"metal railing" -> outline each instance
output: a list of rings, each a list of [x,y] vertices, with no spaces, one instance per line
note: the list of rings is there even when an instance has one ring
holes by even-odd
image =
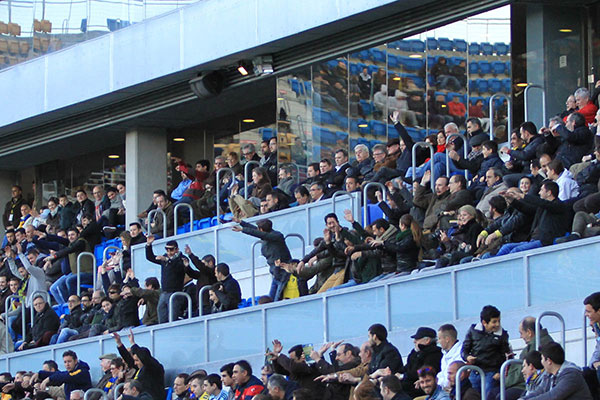
[[[112,246],[107,246],[103,251],[103,257],[102,259],[103,263],[107,261],[107,256],[109,251],[112,250],[121,251],[121,248],[111,245]],[[122,265],[122,257],[121,259],[121,267]]]
[[[497,98],[505,98],[507,101],[507,137],[510,138],[512,130],[512,105],[510,97],[504,94],[500,93],[496,93],[490,97],[489,102],[489,136],[490,140],[494,141],[494,135],[493,126],[494,116],[493,112],[494,108],[494,100]]]
[[[379,182],[369,182],[364,186],[363,191],[364,206],[363,207],[363,227],[367,227],[367,217],[368,209],[367,205],[368,201],[367,192],[369,187],[374,186],[375,186],[379,187],[382,193],[384,203],[386,200],[387,202],[387,193],[385,185]],[[385,215],[384,213],[384,218],[388,218]]]
[[[91,388],[87,390],[84,395],[84,400],[86,400],[90,399],[90,395],[95,394],[100,394],[102,399],[107,400],[109,400],[107,395],[102,389],[96,388]]]
[[[81,252],[77,257],[77,294],[80,298],[81,294],[81,259],[84,257],[92,257],[92,274],[93,288],[95,291],[97,274],[96,271],[96,259],[94,254],[90,252]]]
[[[204,308],[204,304],[203,300],[204,298],[204,293],[212,288],[212,285],[207,285],[203,287],[202,287],[198,294],[199,298],[198,300],[199,308],[199,314],[200,316],[204,315],[203,312]]]
[[[478,372],[481,380],[481,399],[486,399],[485,375],[484,371],[480,367],[473,365],[463,365],[456,373],[455,381],[456,393],[456,400],[462,400],[461,387],[461,381],[460,377],[462,372],[469,371],[474,371]]]
[[[291,237],[293,237],[297,238],[301,241],[302,245],[302,257],[304,258],[306,254],[306,245],[305,240],[303,236],[297,233],[292,233],[285,235],[284,240],[286,240]]]
[[[249,183],[248,172],[250,171],[249,166],[254,164],[259,167],[260,167],[260,163],[254,160],[250,160],[245,163],[244,168],[244,199],[248,200],[248,181]]]
[[[468,154],[468,141],[465,136],[459,133],[452,133],[446,137],[446,143],[450,142],[448,141],[453,137],[460,137],[463,141],[463,159],[467,160]],[[446,175],[449,179],[450,175],[450,162],[449,151],[446,146]],[[464,171],[465,179],[469,182],[468,175],[468,170],[466,169]],[[432,177],[433,180],[433,174]]]
[[[523,361],[519,359],[509,359],[504,362],[501,366],[500,371],[500,383],[499,381],[500,389],[500,400],[506,400],[506,380],[507,368],[508,368],[513,364],[522,364]]]
[[[251,248],[252,266],[251,274],[252,286],[252,296],[251,298],[252,306],[255,306],[256,286],[256,268],[255,251],[256,245],[260,244],[261,242],[260,240],[253,243]]]
[[[147,222],[147,234],[150,235],[151,233],[151,222],[153,216],[158,213],[162,215],[163,223],[163,238],[167,238],[167,220],[165,212],[162,209],[158,208],[153,210],[152,210],[148,213]]]
[[[216,212],[217,224],[221,224],[220,215],[220,177],[223,171],[229,171],[231,175],[231,180],[235,179],[235,175],[234,171],[230,168],[226,167],[224,167],[217,170],[216,175],[216,180],[215,184],[216,188]]]
[[[543,118],[542,125],[545,125],[548,121],[547,122],[546,105],[546,94],[544,89],[541,85],[533,84],[528,84],[524,91],[524,113],[525,121],[530,121],[529,116],[529,109],[528,105],[529,95],[529,91],[533,88],[540,89],[542,93],[542,114]]]
[[[536,347],[535,349],[539,351],[540,347],[541,327],[541,321],[543,317],[549,316],[557,318],[561,323],[562,342],[562,346],[566,351],[566,326],[565,321],[563,317],[560,313],[552,311],[545,311],[540,314],[536,319],[535,324],[535,333]]]
[[[21,308],[22,328],[22,338],[24,343],[26,339],[26,315],[25,298],[21,298],[20,296],[14,294],[8,296],[5,300],[5,306],[4,321],[6,325],[6,335],[5,339],[6,343],[6,349],[7,353],[9,348],[9,342],[10,334],[8,330],[9,319],[8,318],[9,307],[9,303],[11,299],[17,299],[20,303]],[[31,305],[31,306],[33,310],[33,305]]]
[[[413,146],[411,151],[412,153],[412,176],[413,182],[417,180],[415,179],[417,165],[416,164],[416,151],[418,147],[429,148],[430,152],[430,162],[431,178],[430,182],[432,193],[435,189],[434,166],[434,150],[433,146],[429,143],[421,141],[422,142],[416,142]]]
[[[584,366],[587,366],[587,329],[589,325],[588,326],[587,319],[585,312],[583,316],[582,338],[583,346],[582,345],[583,354]]]
[[[345,195],[350,197],[351,203],[351,208],[353,211],[354,207],[354,198],[349,192],[341,190],[339,190],[334,193],[332,197],[332,211],[335,215],[336,211],[336,201],[338,197],[343,196]]]
[[[169,312],[169,322],[173,322],[174,320],[174,309],[173,305],[175,297],[184,297],[187,299],[188,307],[188,319],[193,317],[192,301],[191,297],[188,293],[184,292],[180,291],[182,292],[175,292],[170,295],[169,300],[168,306]]]
[[[117,400],[120,395],[119,392],[122,388],[124,388],[125,383],[120,383],[114,388],[113,393],[113,400]]]
[[[194,227],[193,220],[194,222],[194,216],[193,209],[191,205],[187,203],[180,203],[175,206],[174,211],[174,231],[175,235],[177,233],[178,223],[178,211],[179,207],[188,208],[189,212],[190,228],[190,232],[193,231]]]
[[[32,302],[33,304],[33,299],[34,299],[39,295],[43,296],[45,299],[46,303],[51,304],[51,299],[49,293],[46,291],[35,291],[32,296]],[[34,323],[34,318],[35,310],[32,304],[30,308],[30,326],[33,327]]]

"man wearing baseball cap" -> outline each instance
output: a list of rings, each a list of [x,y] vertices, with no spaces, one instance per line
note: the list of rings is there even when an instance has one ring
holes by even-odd
[[[428,366],[432,367],[439,372],[442,356],[441,348],[437,346],[436,331],[428,327],[419,327],[414,335],[411,336],[414,343],[414,348],[408,356],[404,375],[402,381],[402,385],[405,392],[412,398],[424,395],[423,390],[415,388],[415,382],[419,380],[418,370],[424,366]]]

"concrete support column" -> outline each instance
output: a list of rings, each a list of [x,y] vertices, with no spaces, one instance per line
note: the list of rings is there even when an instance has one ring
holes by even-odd
[[[137,221],[137,215],[148,207],[151,201],[153,191],[159,189],[166,190],[167,180],[167,135],[164,129],[137,127],[126,132],[126,186],[127,190],[126,199],[126,224]]]

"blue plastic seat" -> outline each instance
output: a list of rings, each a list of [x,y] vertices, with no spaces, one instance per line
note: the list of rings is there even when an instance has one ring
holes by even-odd
[[[478,43],[474,42],[471,42],[468,47],[468,51],[470,55],[479,55],[481,51],[480,45]]]
[[[485,93],[489,91],[488,81],[485,79],[477,79],[476,82],[477,82],[478,90],[479,93]]]
[[[506,79],[502,79],[502,91],[506,93],[510,93],[512,88],[512,83],[511,78],[504,78]]]
[[[388,54],[387,59],[388,66],[389,68],[393,68],[395,69],[399,67],[399,63],[397,58],[396,56],[392,54]]]
[[[307,96],[311,96],[312,90],[312,85],[311,81],[305,81],[304,84],[305,89],[306,93]]]
[[[507,55],[509,51],[509,45],[503,42],[496,42],[495,44],[494,42],[493,48],[494,50],[497,55]]]
[[[506,74],[509,75],[511,74],[511,63],[510,61],[506,61]]]
[[[374,62],[379,63],[385,63],[386,61],[386,52],[376,48],[369,49],[370,57]]]
[[[370,57],[369,51],[365,49],[366,50],[360,50],[362,51],[358,52],[358,58],[362,60],[368,60]]]
[[[437,50],[438,48],[438,40],[434,38],[427,38],[426,41],[426,48],[429,50]]]
[[[393,42],[395,45],[399,50],[408,52],[411,51],[412,47],[412,44],[410,40],[401,40],[399,41]]]
[[[336,131],[335,134],[336,141],[340,141],[345,142],[348,138],[348,133],[346,132],[340,131]]]
[[[296,79],[288,79],[288,83],[290,84],[292,91],[294,91],[298,97],[299,96],[304,95],[304,88],[302,84]]]
[[[488,42],[482,42],[481,44],[480,42],[481,52],[484,55],[493,55],[494,49],[494,47]]]
[[[397,131],[393,125],[389,124],[388,125],[388,139],[395,139],[399,138],[399,135]]]
[[[377,136],[386,136],[386,124],[380,121],[376,120],[372,120],[371,122],[370,120],[372,134],[376,135]]]
[[[349,71],[351,75],[356,75],[360,74],[361,70],[360,70],[358,65],[357,63],[353,63],[351,62],[349,66]]]
[[[490,62],[488,61],[483,60],[479,61],[479,74],[482,75],[488,74],[492,71]]]
[[[497,93],[502,92],[502,82],[498,79],[496,78],[492,78],[488,80],[489,93]]]
[[[500,75],[504,74],[506,69],[506,65],[505,62],[499,61],[495,61],[491,63],[492,73],[496,75]]]
[[[371,151],[372,151],[374,146],[378,144],[381,144],[382,142],[378,140],[374,139],[369,141],[369,145],[368,146]]]
[[[425,51],[425,44],[423,41],[416,39],[412,39],[414,40],[410,40],[411,44],[410,49],[410,51],[414,52],[421,53]]]
[[[466,41],[461,39],[454,39],[453,42],[453,46],[456,52],[467,52],[468,47]]]
[[[469,91],[471,92],[475,92],[473,91],[479,92],[479,86],[477,80],[470,80],[469,83]]]
[[[361,99],[359,102],[360,105],[364,115],[367,116],[372,114],[373,110],[373,105],[368,101]]]
[[[452,51],[453,49],[453,43],[450,39],[446,38],[438,38],[438,45],[440,50],[448,51]]]
[[[479,73],[479,65],[477,61],[471,61],[469,64],[469,72],[470,74],[474,74]]]
[[[382,218],[383,218],[383,213],[382,211],[377,204],[368,204],[367,207],[367,224],[371,224],[376,220]]]
[[[370,75],[374,75],[379,69],[379,67],[375,65],[368,65],[367,69],[369,74]]]

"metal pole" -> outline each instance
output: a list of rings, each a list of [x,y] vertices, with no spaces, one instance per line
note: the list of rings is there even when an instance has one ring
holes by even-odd
[[[255,272],[256,274],[255,268],[256,270],[255,261],[255,251],[256,245],[261,243],[261,241],[257,241],[252,244],[251,252],[252,262],[252,269],[251,273],[252,283],[252,306],[256,305],[255,304]]]
[[[351,209],[354,214],[354,196],[350,193],[346,191],[340,190],[334,193],[332,197],[332,210],[335,215],[336,211],[336,201],[339,196],[341,196],[346,195],[350,197],[351,203]]]
[[[483,370],[479,367],[472,365],[463,365],[456,373],[455,381],[456,393],[456,400],[461,400],[462,396],[461,395],[461,384],[460,375],[465,371],[469,370],[478,372],[480,376],[481,382],[481,399],[486,399],[485,382],[485,374]]]
[[[90,395],[94,393],[102,395],[101,396],[101,398],[105,399],[103,400],[108,400],[108,398],[106,394],[102,389],[95,388],[91,388],[87,390],[84,395],[84,400],[86,400],[90,399]]]
[[[162,215],[163,221],[163,238],[167,237],[167,220],[165,212],[161,209],[157,208],[157,209],[152,210],[148,213],[147,222],[147,234],[151,234],[151,218],[155,215],[153,214],[159,213]]]
[[[435,188],[434,175],[434,164],[433,166],[434,149],[432,145],[426,142],[416,142],[412,148],[412,176],[413,182],[416,181],[415,175],[416,173],[416,151],[417,147],[422,147],[424,148],[429,147],[430,151],[430,159],[431,179],[430,183],[432,192],[434,192]]]
[[[507,128],[508,132],[507,132],[509,139],[512,129],[512,108],[511,99],[507,95],[500,93],[496,93],[490,97],[489,110],[490,123],[489,126],[490,127],[489,134],[490,140],[494,141],[493,128],[493,120],[494,120],[493,116],[494,100],[497,98],[505,98],[507,101]],[[524,107],[527,108],[526,102]]]
[[[231,174],[231,179],[235,179],[235,175],[233,170],[232,169],[227,167],[224,167],[217,170],[216,175],[216,184],[215,182],[216,190],[216,210],[217,224],[221,224],[220,218],[220,176],[223,171],[229,171]]]
[[[203,287],[202,287],[200,291],[199,292],[199,315],[202,316],[203,314],[203,293],[211,289],[212,287],[211,285],[207,285]]]
[[[380,188],[382,192],[383,200],[384,202],[387,201],[386,187],[381,183],[379,182],[369,182],[364,186],[363,191],[363,196],[365,204],[364,203],[363,212],[363,227],[367,227],[367,213],[368,209],[367,204],[368,201],[367,196],[367,192],[368,188],[372,186],[376,186]]]
[[[500,400],[506,400],[506,377],[507,369],[510,365],[515,364],[522,364],[523,361],[519,359],[510,359],[505,361],[502,365],[500,369]]]
[[[106,262],[107,258],[108,251],[110,250],[114,250],[121,251],[122,249],[116,246],[114,246],[110,245],[112,246],[107,246],[103,251],[103,263]]]
[[[81,279],[80,275],[81,263],[81,258],[88,256],[92,258],[93,268],[92,266],[93,288],[95,291],[96,283],[96,259],[94,254],[90,252],[81,252],[77,257],[77,294],[80,298],[81,294]]]
[[[245,163],[244,168],[244,199],[248,200],[248,180],[249,182],[248,175],[249,169],[248,167],[253,164],[255,164],[259,167],[260,167],[260,163],[254,160],[250,160]]]
[[[175,292],[170,295],[169,300],[168,306],[169,308],[169,322],[173,322],[174,320],[173,311],[173,304],[174,298],[182,296],[186,298],[187,299],[188,307],[188,319],[193,317],[192,316],[192,300],[190,295],[185,292],[179,291],[181,292]]]
[[[305,253],[306,249],[306,246],[304,238],[301,234],[295,233],[290,233],[285,236],[284,239],[287,240],[287,238],[292,237],[299,238],[302,243],[302,257],[303,257],[307,254]]]
[[[51,300],[50,296],[47,291],[35,291],[32,296],[32,304],[30,308],[30,317],[31,321],[30,322],[30,326],[33,327],[34,323],[33,324],[34,318],[34,313],[35,311],[33,305],[33,299],[34,299],[39,295],[43,296],[48,304],[51,304]]]
[[[561,322],[562,332],[562,346],[565,351],[566,349],[566,327],[564,319],[560,313],[552,311],[543,312],[536,318],[535,327],[536,350],[540,350],[540,341],[541,321],[543,317],[550,316],[557,318]]]
[[[460,137],[463,141],[463,159],[467,159],[468,155],[467,144],[468,146],[468,141],[465,136],[459,133],[452,133],[446,137],[446,143],[448,143],[451,137]],[[450,162],[448,149],[446,146],[446,175],[449,179],[450,175]],[[466,168],[464,171],[465,178],[468,183],[468,171]]]
[[[9,321],[8,319],[9,303],[12,298],[19,300],[20,303],[21,301],[20,296],[16,295],[9,295],[5,300],[5,306],[4,321],[6,325],[6,349],[8,353],[9,345],[9,339],[10,335],[8,331],[8,325]],[[20,306],[24,307],[24,303]],[[22,339],[25,340],[25,337]]]
[[[535,84],[528,84],[524,91],[524,105],[525,117],[525,121],[529,121],[528,106],[528,100],[529,92],[531,88],[536,88],[542,90],[542,104],[543,110],[542,108],[543,121],[542,125],[545,125],[547,123],[546,106],[546,94],[544,89],[542,86]]]
[[[175,206],[174,211],[174,233],[177,234],[178,220],[178,208],[181,207],[188,208],[189,212],[190,222],[190,232],[194,231],[193,230],[193,220],[194,222],[193,213],[193,209],[191,205],[187,203],[180,203]]]
[[[120,383],[114,388],[113,393],[113,400],[117,400],[119,396],[119,390],[124,387],[125,383]]]

